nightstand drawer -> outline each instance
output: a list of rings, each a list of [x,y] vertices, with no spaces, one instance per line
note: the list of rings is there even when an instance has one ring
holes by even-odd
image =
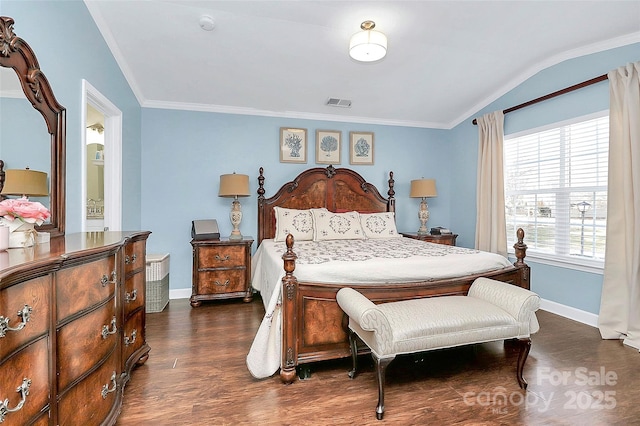
[[[246,290],[246,285],[245,276],[246,272],[244,268],[240,269],[219,271],[203,271],[199,272],[199,293],[223,293],[240,292]]]
[[[244,265],[245,253],[245,246],[204,246],[200,248],[199,257],[198,268],[231,268]]]

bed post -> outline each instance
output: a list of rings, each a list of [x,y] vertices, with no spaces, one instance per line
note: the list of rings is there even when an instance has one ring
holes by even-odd
[[[393,171],[389,171],[389,177],[388,184],[389,188],[387,193],[389,197],[388,202],[387,211],[391,212],[395,212],[395,201],[394,194],[395,196],[394,186],[395,182],[393,178]],[[395,214],[394,217],[395,219]]]
[[[282,279],[282,345],[280,377],[283,383],[292,383],[296,376],[296,369],[298,356],[297,339],[298,341],[296,322],[296,311],[298,283],[296,278],[293,273],[297,256],[293,251],[294,238],[290,233],[286,238],[286,244],[287,250],[283,255],[285,275]]]
[[[524,287],[522,288],[530,289],[530,268],[524,261],[526,255],[527,245],[523,242],[525,234],[523,228],[518,228],[516,233],[517,235],[517,241],[514,245],[515,255],[517,260],[514,264],[514,266],[520,269],[520,274],[519,279],[520,281],[519,286]]]
[[[265,194],[264,183],[265,179],[263,173],[263,167],[260,167],[259,170],[258,182],[259,186],[257,191],[258,195],[258,244],[259,246],[263,238],[263,234],[265,225],[264,220],[264,203],[265,199],[264,194]]]

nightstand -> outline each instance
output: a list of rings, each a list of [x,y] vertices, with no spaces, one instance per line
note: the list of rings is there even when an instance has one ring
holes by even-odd
[[[241,240],[231,240],[224,238],[213,240],[192,240],[193,258],[192,293],[190,303],[192,307],[199,307],[202,301],[242,297],[245,302],[251,302],[253,295],[250,285],[251,263],[251,247],[254,240],[250,237],[245,237]]]
[[[455,246],[458,234],[449,234],[433,235],[429,234],[419,235],[416,233],[405,233],[401,233],[402,236],[415,239],[434,243],[446,245],[450,245]]]

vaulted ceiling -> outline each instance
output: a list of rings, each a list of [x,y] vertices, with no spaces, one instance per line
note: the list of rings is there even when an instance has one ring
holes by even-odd
[[[566,59],[640,41],[640,1],[326,1],[84,0],[88,8],[142,106],[274,116],[439,128],[451,128],[540,70]],[[348,56],[349,40],[364,20],[372,20],[388,38],[388,55],[376,63],[358,63]],[[326,106],[329,97],[351,100],[351,108]],[[212,31],[203,31],[198,22],[203,15],[211,17],[216,25]]]

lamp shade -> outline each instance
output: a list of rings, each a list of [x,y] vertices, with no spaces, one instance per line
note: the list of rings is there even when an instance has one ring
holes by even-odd
[[[49,192],[47,182],[47,174],[44,172],[36,171],[28,169],[13,169],[5,171],[5,183],[1,193],[3,195],[48,196]]]
[[[421,179],[417,180],[412,180],[411,183],[410,193],[410,197],[415,198],[433,197],[437,196],[436,184],[434,179]]]
[[[222,197],[249,196],[249,176],[247,175],[232,173],[234,174],[225,174],[220,176],[220,181],[219,196]]]
[[[364,21],[361,26],[362,30],[351,37],[349,47],[349,53],[352,58],[358,61],[365,62],[373,62],[381,59],[386,55],[387,49],[387,37],[381,32],[373,30],[375,23],[371,21]]]

